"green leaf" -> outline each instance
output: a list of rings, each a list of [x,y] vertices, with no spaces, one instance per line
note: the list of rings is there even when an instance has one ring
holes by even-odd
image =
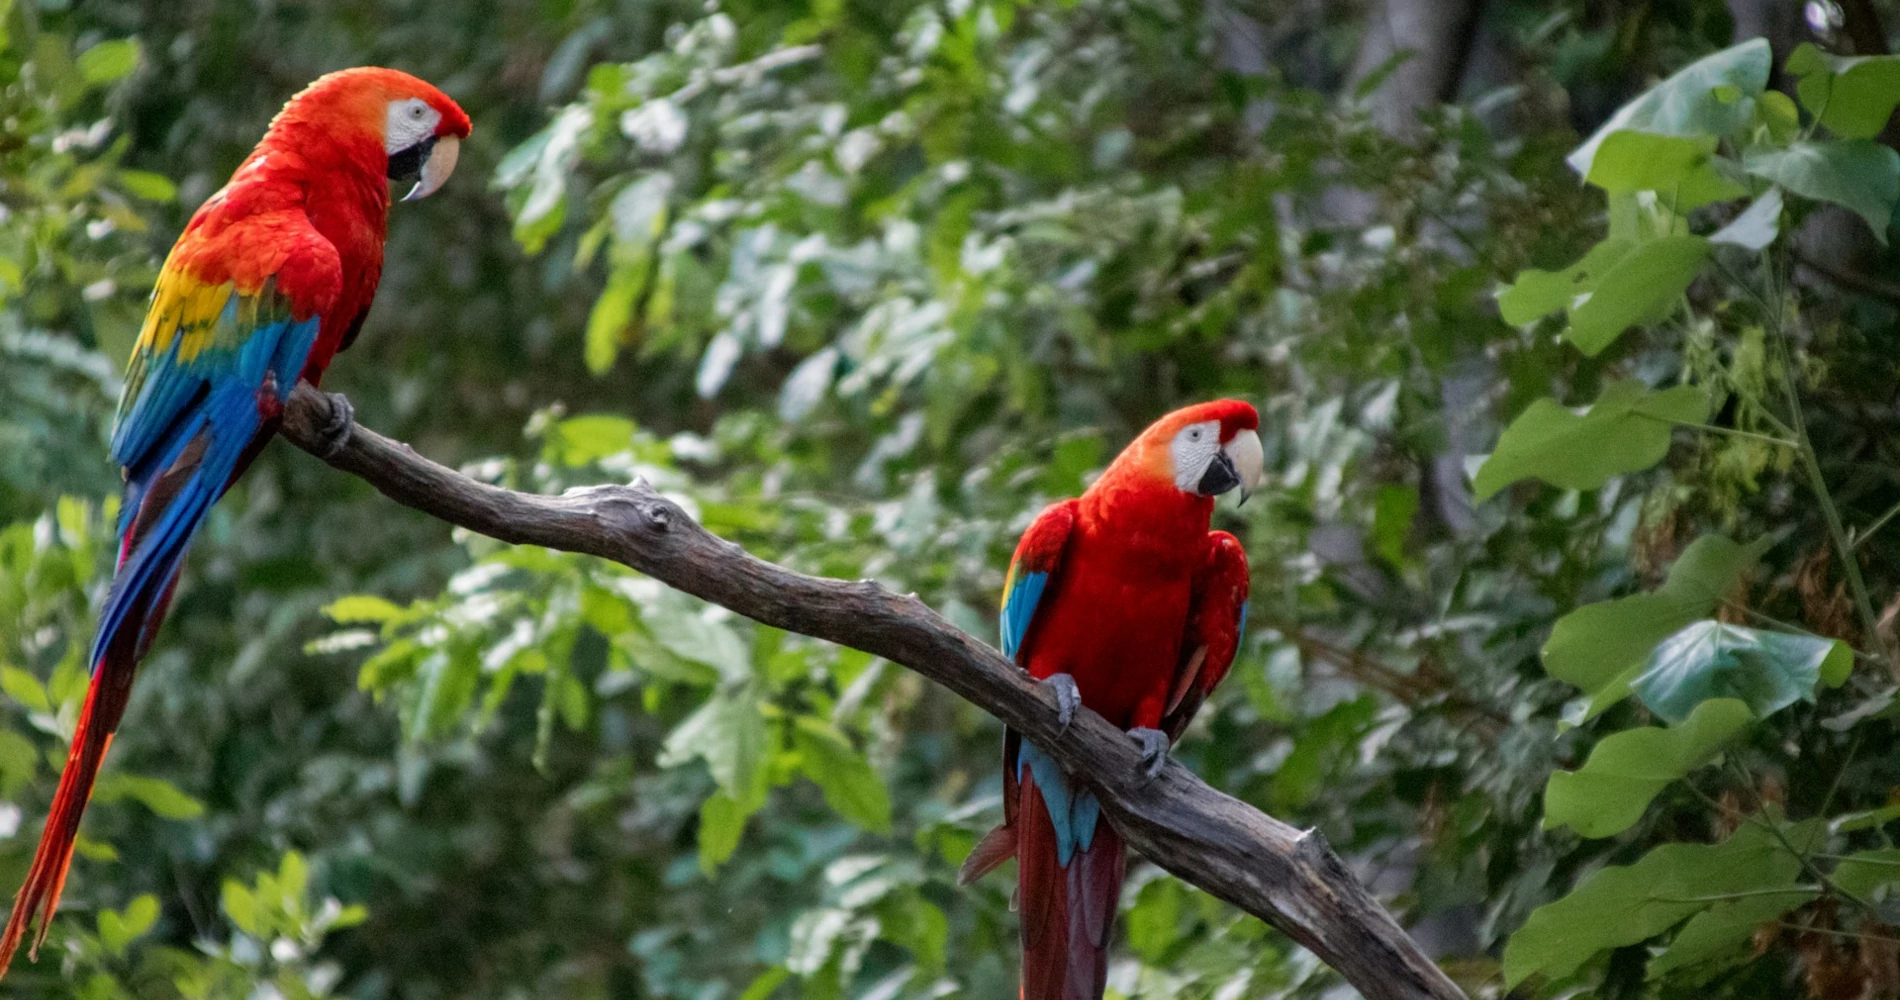
[[[0,797],[10,798],[18,794],[21,788],[37,775],[40,757],[38,750],[28,738],[9,729],[0,729]]]
[[[875,908],[881,937],[909,951],[918,966],[934,975],[941,974],[946,964],[949,924],[941,909],[913,890],[887,895]]]
[[[96,920],[100,939],[108,952],[115,956],[122,956],[127,945],[150,930],[159,915],[159,906],[157,898],[149,893],[136,898],[122,911],[107,909],[101,911]]]
[[[122,169],[117,172],[118,185],[127,193],[144,200],[161,203],[168,203],[176,199],[177,189],[171,180],[160,174],[140,170]]]
[[[1629,326],[1654,321],[1667,315],[1699,272],[1710,251],[1708,241],[1696,236],[1674,235],[1640,243],[1602,274],[1593,288],[1573,300],[1569,310],[1570,325],[1564,334],[1584,355],[1593,357],[1612,344]]]
[[[308,885],[308,868],[301,852],[287,851],[281,859],[277,877],[277,883],[285,910],[293,913],[301,907]]]
[[[228,878],[222,883],[221,898],[221,907],[234,926],[253,937],[263,938],[266,928],[260,923],[256,898],[249,888],[237,880]]]
[[[1404,543],[1410,534],[1419,505],[1419,495],[1417,489],[1407,486],[1388,485],[1380,487],[1375,497],[1372,537],[1374,550],[1389,564],[1396,567],[1403,565],[1405,560]]]
[[[732,856],[741,841],[746,823],[750,815],[757,810],[758,804],[740,802],[723,792],[714,792],[701,804],[698,833],[699,865],[704,873],[711,875]]]
[[[727,681],[743,681],[751,676],[753,667],[749,651],[730,626],[707,616],[701,608],[683,603],[651,605],[643,609],[643,620],[650,635],[669,652],[684,659],[712,667]]]
[[[373,595],[350,595],[338,599],[325,606],[321,612],[339,624],[354,624],[358,623],[377,624],[399,619],[404,616],[404,608],[384,598]]]
[[[11,666],[0,667],[0,686],[9,698],[30,711],[41,712],[52,712],[52,705],[46,689],[35,675],[23,669]]]
[[[826,722],[810,716],[798,716],[793,732],[794,745],[799,754],[801,770],[820,786],[827,803],[842,816],[862,828],[886,836],[891,828],[891,801],[885,785],[864,756],[854,748],[846,737]]]
[[[1645,977],[1652,981],[1685,968],[1704,966],[1725,959],[1731,962],[1745,955],[1744,949],[1760,925],[1773,921],[1817,897],[1819,892],[1805,887],[1793,887],[1783,890],[1719,903],[1691,918],[1663,953],[1650,960]]]
[[[1645,190],[1665,195],[1678,213],[1709,203],[1739,197],[1747,193],[1745,188],[1715,171],[1712,160],[1719,140],[1714,135],[1678,136],[1621,130],[1606,137],[1597,151],[1585,180],[1611,193]]]
[[[1853,650],[1840,640],[1756,630],[1707,620],[1692,623],[1654,647],[1641,674],[1630,684],[1634,692],[1654,713],[1673,723],[1685,720],[1696,707],[1710,699],[1740,699],[1761,719],[1799,700],[1814,700],[1816,685],[1826,678],[1831,686],[1841,683],[1852,669]]]
[[[563,463],[572,466],[581,466],[612,456],[628,452],[632,447],[636,426],[633,421],[624,417],[607,414],[590,414],[562,420],[558,426],[558,434],[562,447],[560,458]]]
[[[175,820],[196,818],[205,812],[202,803],[163,779],[118,773],[111,773],[100,777],[91,797],[94,801],[111,802],[129,798],[138,802],[160,817]]]
[[[1508,942],[1502,961],[1507,990],[1536,975],[1557,979],[1570,975],[1599,952],[1644,941],[1718,902],[1720,896],[1790,888],[1801,869],[1801,860],[1787,851],[1775,833],[1749,823],[1720,844],[1670,844],[1655,849],[1630,866],[1602,868],[1584,878],[1568,896],[1538,908]],[[1816,820],[1786,828],[1781,834],[1799,849],[1812,849],[1822,826]]]
[[[612,254],[617,266],[647,265],[654,242],[665,232],[668,220],[668,199],[673,188],[673,178],[666,172],[652,172],[644,175],[623,187],[610,204],[608,210],[614,240]]]
[[[79,55],[75,65],[86,84],[97,86],[115,81],[129,74],[137,67],[140,57],[140,48],[137,41],[126,39],[100,42]]]
[[[1801,128],[1800,114],[1793,99],[1778,90],[1766,90],[1758,99],[1755,123],[1766,131],[1769,141],[1776,144],[1784,145],[1793,140],[1799,135]]]
[[[1852,812],[1835,816],[1829,819],[1829,829],[1831,833],[1845,833],[1877,828],[1900,818],[1900,804],[1892,804],[1875,809]]]
[[[1675,423],[1698,423],[1706,419],[1710,403],[1701,388],[1684,385],[1653,394],[1633,380],[1608,385],[1598,400],[1586,411],[1572,411],[1548,399],[1537,399],[1505,429],[1498,444],[1474,477],[1475,496],[1482,502],[1510,483],[1536,477],[1564,489],[1597,489],[1614,476],[1644,469],[1659,462],[1667,453]]]
[[[1171,950],[1182,941],[1180,922],[1186,891],[1174,878],[1158,877],[1141,886],[1134,905],[1129,909],[1126,923],[1129,946],[1146,962],[1157,967],[1165,963]]]
[[[496,184],[520,194],[519,201],[510,200],[515,207],[514,237],[530,255],[538,254],[563,224],[567,212],[569,175],[578,156],[581,138],[593,127],[592,110],[583,105],[568,105],[547,129],[509,153],[497,167]]]
[[[791,977],[791,973],[782,966],[769,969],[756,978],[740,996],[738,1000],[766,1000]]]
[[[1585,605],[1559,619],[1541,653],[1547,674],[1576,686],[1593,699],[1586,719],[1629,694],[1629,684],[1640,673],[1653,647],[1691,622],[1709,616],[1773,542],[1765,537],[1745,546],[1713,533],[1696,539],[1671,567],[1666,580],[1656,591]]]
[[[1794,142],[1787,149],[1750,151],[1743,156],[1743,167],[1750,173],[1774,182],[1804,197],[1842,205],[1864,218],[1878,241],[1884,245],[1896,201],[1900,199],[1900,153],[1879,143],[1867,140]]]
[[[1567,825],[1584,837],[1599,838],[1622,833],[1638,820],[1651,801],[1664,787],[1714,759],[1721,750],[1754,720],[1747,705],[1738,700],[1718,699],[1702,702],[1685,722],[1670,728],[1646,727],[1615,733],[1598,742],[1581,770],[1551,774],[1546,790],[1544,826],[1547,830]]]
[[[1888,848],[1858,852],[1841,859],[1830,875],[1830,880],[1844,892],[1863,899],[1872,899],[1883,887],[1900,880],[1900,849]]]
[[[1771,187],[1768,191],[1751,203],[1749,207],[1709,238],[1711,243],[1736,246],[1758,252],[1770,245],[1779,234],[1780,219],[1783,209],[1783,198],[1779,187]]]
[[[680,766],[696,757],[704,760],[718,786],[738,802],[751,804],[763,796],[766,775],[762,765],[766,753],[768,729],[755,697],[748,691],[733,693],[719,692],[675,728],[665,741],[659,762],[662,767]]]
[[[1844,139],[1873,139],[1882,132],[1900,101],[1900,56],[1836,57],[1824,53],[1809,42],[1796,47],[1786,63],[1786,72],[1799,78],[1795,90],[1803,106],[1834,134]]]
[[[589,371],[596,375],[603,375],[610,370],[618,354],[638,300],[645,289],[650,271],[647,266],[620,266],[613,270],[602,293],[596,300],[586,327],[584,343],[584,360]]]
[[[1624,130],[1683,136],[1724,136],[1745,126],[1753,117],[1754,101],[1765,89],[1772,66],[1772,50],[1766,39],[1757,38],[1720,51],[1691,64],[1621,107],[1598,131],[1566,158],[1580,176],[1589,177],[1599,150],[1608,137]],[[1721,88],[1734,88],[1719,94]]]
[[[1507,323],[1520,326],[1533,322],[1551,313],[1568,309],[1578,295],[1594,290],[1598,278],[1632,250],[1636,243],[1630,240],[1606,239],[1595,246],[1571,267],[1556,272],[1528,269],[1519,274],[1515,283],[1500,288],[1496,295],[1501,316]]]

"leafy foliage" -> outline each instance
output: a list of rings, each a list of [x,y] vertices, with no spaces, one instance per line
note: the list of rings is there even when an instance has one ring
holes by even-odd
[[[454,183],[394,215],[383,292],[362,340],[328,376],[367,421],[492,483],[551,492],[644,476],[747,549],[811,572],[882,579],[984,637],[1014,537],[1049,499],[1075,494],[1148,419],[1182,402],[1234,394],[1261,405],[1271,483],[1260,500],[1216,514],[1254,558],[1253,629],[1226,686],[1177,752],[1223,790],[1328,835],[1476,994],[1783,996],[1801,974],[1875,975],[1843,942],[1889,942],[1894,718],[1889,600],[1899,563],[1891,305],[1822,284],[1807,234],[1836,214],[1884,238],[1899,175],[1885,145],[1893,62],[1794,49],[1730,45],[1724,6],[1486,3],[1461,105],[1431,108],[1401,137],[1376,126],[1389,72],[1345,82],[1368,12],[1158,0],[475,4],[101,0],[9,8],[0,176],[0,832],[0,877],[22,871],[86,680],[82,653],[113,554],[103,424],[160,250],[292,91],[322,70],[353,62],[402,65],[444,84],[479,122]],[[889,664],[744,622],[608,564],[453,534],[284,448],[268,450],[200,536],[173,617],[145,666],[44,960],[8,980],[24,996],[1005,996],[1015,977],[1007,877],[958,890],[954,868],[999,813],[994,723]],[[1130,872],[1110,989],[1115,996],[1321,996],[1337,981],[1274,931],[1138,861]],[[1847,271],[1890,273],[1885,249]]]

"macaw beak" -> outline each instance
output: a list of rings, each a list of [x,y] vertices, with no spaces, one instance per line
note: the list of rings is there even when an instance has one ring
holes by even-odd
[[[431,138],[398,153],[390,158],[389,176],[400,181],[414,176],[416,183],[402,199],[406,202],[425,198],[440,188],[453,172],[459,156],[460,140],[452,135]]]
[[[1240,492],[1239,505],[1243,505],[1264,478],[1264,448],[1258,435],[1250,431],[1242,431],[1223,447],[1216,464],[1223,462],[1228,463]]]

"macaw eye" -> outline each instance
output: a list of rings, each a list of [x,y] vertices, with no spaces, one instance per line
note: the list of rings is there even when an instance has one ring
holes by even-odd
[[[409,115],[412,119],[419,120],[423,119],[427,113],[427,107],[421,103],[413,103],[409,109]]]
[[[1200,428],[1196,427],[1189,429],[1187,437],[1190,441],[1199,442],[1202,436],[1202,432]]]

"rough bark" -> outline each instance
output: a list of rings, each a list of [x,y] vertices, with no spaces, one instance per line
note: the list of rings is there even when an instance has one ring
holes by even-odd
[[[1112,821],[1131,846],[1162,867],[1263,920],[1314,952],[1370,1000],[1455,1000],[1464,996],[1351,874],[1317,831],[1296,829],[1212,788],[1176,762],[1150,782],[1139,777],[1137,746],[1100,716],[1083,709],[1065,732],[1057,724],[1054,703],[994,649],[952,626],[913,595],[896,595],[873,581],[847,581],[809,576],[766,562],[711,534],[644,482],[576,489],[557,497],[517,492],[481,483],[422,457],[409,447],[347,422],[331,398],[300,382],[287,409],[283,436],[337,468],[359,476],[402,505],[505,542],[534,545],[603,557],[767,625],[853,647],[903,665],[949,689],[1046,748],[1063,767],[1097,791]]]

